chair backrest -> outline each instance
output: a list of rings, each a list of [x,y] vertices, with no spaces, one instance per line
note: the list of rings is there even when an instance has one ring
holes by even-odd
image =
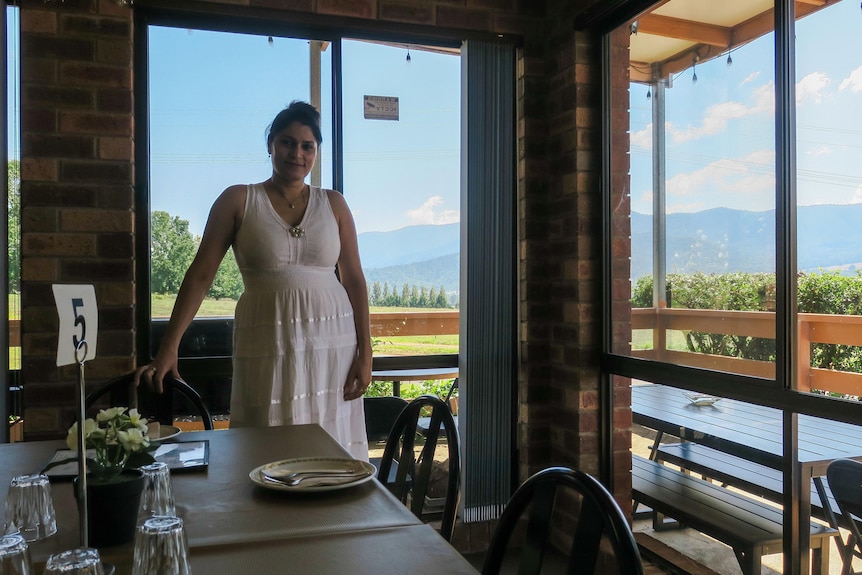
[[[174,393],[185,397],[193,406],[202,421],[205,430],[213,430],[213,422],[211,414],[197,391],[184,381],[170,377],[164,379],[164,390],[162,394],[158,394],[151,390],[146,384],[136,387],[134,383],[134,372],[130,372],[107,382],[89,394],[85,400],[85,406],[88,410],[103,396],[110,394],[111,400],[111,405],[124,405],[137,408],[141,414],[164,425],[172,425],[174,420]]]
[[[430,519],[425,508],[435,462],[434,458],[438,443],[448,445],[448,472],[445,498],[443,506],[440,533],[447,541],[451,540],[460,492],[460,454],[458,430],[448,406],[438,396],[424,395],[413,400],[402,410],[390,432],[380,464],[377,477],[402,503],[409,504],[411,511],[422,520]],[[429,427],[423,434],[424,443],[417,458],[415,451],[418,421],[423,408],[431,408]],[[394,479],[390,480],[394,464]]]
[[[859,557],[862,550],[862,505],[862,462],[845,459],[838,459],[830,463],[827,469],[827,478],[830,489],[839,508],[840,514],[838,521],[840,526],[848,530],[851,536],[848,540],[849,549],[844,552],[850,555],[844,558],[845,565],[849,565],[854,553]]]
[[[567,573],[589,574],[595,572],[603,533],[611,542],[620,575],[643,575],[643,568],[639,552],[628,521],[613,497],[599,481],[584,472],[563,467],[552,467],[534,474],[519,487],[510,499],[500,519],[489,546],[482,571],[483,575],[495,575],[499,573],[510,538],[525,510],[530,506],[523,549],[520,554],[519,575],[536,574],[540,572],[545,554],[550,548],[550,537],[555,501],[561,488],[581,495],[580,507],[567,566]]]
[[[401,397],[389,396],[380,397],[363,397],[365,415],[366,431],[369,446],[375,443],[386,441],[393,426],[401,412],[409,403]]]

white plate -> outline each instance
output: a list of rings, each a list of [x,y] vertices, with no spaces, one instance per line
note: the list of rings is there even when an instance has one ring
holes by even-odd
[[[302,492],[314,492],[338,490],[356,486],[372,479],[376,473],[376,468],[373,464],[363,461],[346,458],[319,458],[304,458],[290,459],[273,462],[255,468],[249,474],[250,479],[255,483],[265,488],[279,491]],[[295,486],[269,481],[262,477],[261,472],[265,471],[279,475],[287,475],[291,473],[320,471],[322,470],[348,470],[356,472],[356,477],[331,479],[322,478],[307,479]]]
[[[160,425],[158,431],[152,433],[148,432],[148,437],[153,441],[160,441],[176,437],[178,435],[183,431],[179,428],[171,425]]]
[[[722,398],[714,396],[704,394],[683,392],[684,394],[691,404],[697,406],[711,406]]]

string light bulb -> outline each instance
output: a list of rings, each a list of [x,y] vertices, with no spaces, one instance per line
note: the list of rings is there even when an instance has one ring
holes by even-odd
[[[409,47],[407,50],[406,58],[406,62],[409,64],[411,61],[411,57]]]
[[[698,60],[699,59],[697,55],[695,55],[692,60],[693,60],[692,67],[693,72],[692,79],[692,83],[695,84],[697,83],[698,79],[696,72],[696,64]]]
[[[267,42],[270,47],[272,47],[274,44],[274,39],[272,36],[268,36]]]
[[[648,101],[651,100],[651,88],[649,88],[647,92],[646,97]]]
[[[727,67],[732,67],[733,63],[732,57],[731,57],[730,53],[728,53],[727,60]]]

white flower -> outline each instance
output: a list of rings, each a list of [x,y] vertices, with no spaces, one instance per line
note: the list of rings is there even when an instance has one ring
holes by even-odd
[[[120,416],[126,411],[126,407],[112,407],[112,408],[100,410],[98,414],[96,419],[100,422],[104,422],[112,420]]]
[[[149,445],[149,439],[144,435],[140,429],[135,428],[131,428],[127,430],[118,432],[118,438],[120,443],[126,451],[131,452],[138,451]]]
[[[69,430],[67,435],[66,442],[70,450],[77,451],[78,447],[78,443],[77,422],[75,422]],[[87,439],[95,432],[101,431],[98,427],[96,421],[91,418],[87,418],[84,422],[84,432],[85,444]]]
[[[143,432],[146,432],[147,428],[147,420],[140,415],[136,408],[129,409],[128,415],[130,419],[131,424]]]

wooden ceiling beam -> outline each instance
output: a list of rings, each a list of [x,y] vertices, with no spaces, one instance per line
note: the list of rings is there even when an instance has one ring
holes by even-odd
[[[660,15],[653,13],[645,15],[638,19],[637,33],[642,33],[706,44],[725,48],[729,47],[731,40],[731,28]]]

